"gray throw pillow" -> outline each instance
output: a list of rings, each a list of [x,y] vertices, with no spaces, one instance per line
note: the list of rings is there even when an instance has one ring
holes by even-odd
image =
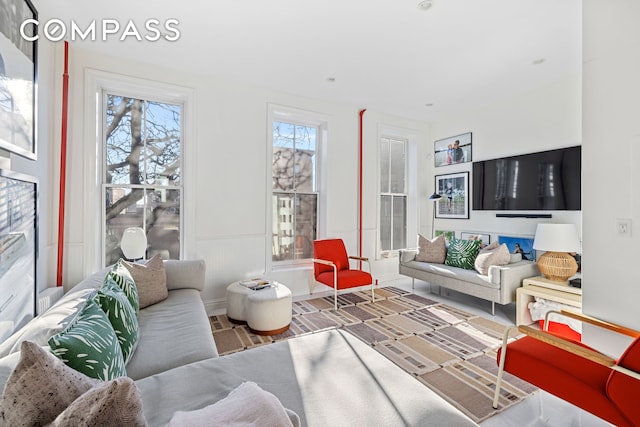
[[[139,299],[139,307],[141,309],[164,300],[168,297],[168,291],[166,281],[166,276],[164,264],[161,256],[158,254],[153,257],[144,263],[136,263],[124,261],[121,263],[130,273],[136,285]]]
[[[444,234],[441,234],[430,241],[421,235],[418,235],[418,252],[415,257],[416,261],[435,263],[440,264],[444,263],[447,255],[446,243]]]

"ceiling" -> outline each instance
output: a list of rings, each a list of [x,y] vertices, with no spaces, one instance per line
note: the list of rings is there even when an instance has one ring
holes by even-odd
[[[69,25],[72,20],[82,28],[93,20],[116,19],[124,27],[131,18],[142,36],[149,34],[143,26],[150,17],[160,20],[177,19],[180,38],[176,41],[138,41],[133,37],[119,41],[122,32],[103,41],[75,41],[70,45],[75,49],[89,49],[122,58],[147,62],[152,65],[241,82],[304,96],[414,119],[432,121],[465,110],[473,110],[505,98],[528,92],[561,79],[581,74],[582,61],[582,13],[581,0],[433,0],[430,10],[419,10],[417,0],[215,0],[207,2],[164,0],[112,0],[105,2],[78,0],[35,1],[41,23],[56,17]]]

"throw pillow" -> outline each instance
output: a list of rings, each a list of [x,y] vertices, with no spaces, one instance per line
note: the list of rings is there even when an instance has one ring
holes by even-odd
[[[139,298],[136,285],[128,269],[124,265],[124,259],[120,259],[107,274],[105,278],[105,283],[110,278],[123,290],[130,302],[136,313],[136,315],[139,311]]]
[[[490,245],[480,250],[474,262],[475,267],[478,272],[483,275],[487,275],[490,266],[495,265],[505,265],[509,263],[511,258],[508,247],[504,244],[499,245],[495,242]]]
[[[149,259],[146,263],[142,264],[124,261],[122,263],[129,271],[136,285],[139,298],[139,308],[144,308],[164,300],[168,297],[168,292],[166,282],[166,275],[163,261],[161,256],[158,254]]]
[[[415,257],[416,261],[435,263],[440,264],[444,263],[447,255],[446,243],[444,234],[441,234],[430,241],[421,235],[418,235],[418,252]]]
[[[94,299],[106,314],[115,332],[122,351],[125,364],[128,362],[136,348],[139,336],[137,316],[126,295],[118,285],[116,285],[112,278],[108,278],[94,297]]]
[[[117,427],[122,426],[147,426],[143,411],[141,397],[138,389],[132,378],[122,377],[111,381],[102,383],[91,389],[79,397],[55,419],[51,425],[53,427],[72,426],[76,427],[109,426]]]
[[[61,361],[52,355],[47,349],[28,341],[22,341],[20,360],[7,380],[0,402],[0,424],[9,426],[18,425],[45,425],[51,422],[79,396],[93,387],[98,382],[67,366]]]
[[[298,415],[291,411],[287,411],[277,397],[261,388],[253,382],[245,382],[229,393],[227,397],[213,404],[201,409],[193,411],[177,411],[170,421],[168,427],[197,427],[205,425],[218,426],[232,425],[237,426],[248,426],[252,425],[265,426],[289,426],[300,425]]]
[[[60,333],[51,337],[48,342],[53,354],[62,360],[65,364],[90,377],[105,380],[109,380],[126,375],[125,363],[120,345],[115,332],[106,314],[92,298],[87,300],[84,306],[73,321]]]
[[[474,262],[480,249],[481,241],[479,240],[465,240],[452,238],[450,241],[445,262],[446,265],[472,270],[474,267]]]
[[[517,254],[510,254],[510,259],[509,263],[516,263],[522,261],[522,255],[519,253],[515,253]]]

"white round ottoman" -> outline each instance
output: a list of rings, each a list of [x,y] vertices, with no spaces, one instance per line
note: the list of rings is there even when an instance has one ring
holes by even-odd
[[[238,282],[234,282],[228,286],[226,291],[227,317],[231,322],[241,324],[246,324],[247,317],[246,316],[246,300],[248,295],[252,292],[256,292],[247,287],[242,285]]]
[[[245,309],[247,324],[252,332],[259,335],[274,335],[282,333],[288,330],[292,317],[292,295],[290,290],[282,284],[277,282],[270,282],[271,286],[258,290],[251,290],[246,299],[246,311]]]

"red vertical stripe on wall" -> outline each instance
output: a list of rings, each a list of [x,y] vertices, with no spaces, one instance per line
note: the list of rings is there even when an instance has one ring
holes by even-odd
[[[67,130],[68,106],[68,82],[69,78],[68,71],[68,42],[64,41],[64,68],[63,77],[62,100],[61,146],[60,161],[60,180],[59,203],[58,236],[58,247],[57,270],[56,282],[57,286],[62,286],[63,255],[64,255],[64,231],[65,209],[66,173]]]
[[[358,252],[358,256],[362,257],[363,237],[363,117],[366,110],[365,108],[359,112],[359,185],[359,192],[358,196],[359,200],[358,212],[359,218],[358,227],[359,239]],[[362,263],[363,262],[359,261],[359,268],[362,268]]]

